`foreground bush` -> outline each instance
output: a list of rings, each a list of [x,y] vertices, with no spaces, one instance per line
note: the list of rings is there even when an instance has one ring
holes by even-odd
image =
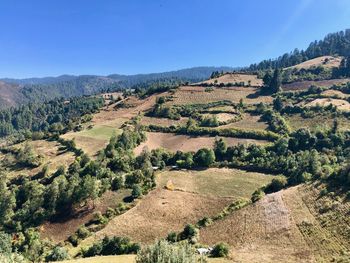
[[[136,259],[136,263],[193,263],[197,262],[197,258],[196,254],[194,250],[187,242],[182,245],[175,245],[171,244],[164,240],[160,240],[154,244],[144,248],[138,252]]]
[[[216,257],[227,257],[229,253],[229,248],[227,244],[223,243],[218,243],[220,244],[215,245],[212,251],[211,252],[211,256]]]
[[[135,243],[133,243],[127,238],[117,237],[113,237],[111,238],[106,236],[103,240],[98,242],[93,245],[87,250],[86,251],[82,251],[83,257],[91,257],[99,255],[112,255],[131,254],[136,253],[140,248],[139,244]]]

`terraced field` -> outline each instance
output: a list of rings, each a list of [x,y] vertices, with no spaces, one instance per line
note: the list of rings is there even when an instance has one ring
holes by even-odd
[[[172,97],[171,101],[166,103],[172,105],[195,104],[203,104],[218,101],[227,100],[231,101],[235,103],[239,103],[240,99],[243,99],[243,102],[249,104],[254,104],[262,102],[267,103],[272,103],[272,97],[268,96],[257,96],[258,88],[244,87],[220,88],[214,88],[211,92],[205,91],[205,87],[191,86],[186,86],[178,89]]]
[[[242,118],[241,120],[231,123],[217,127],[215,128],[217,129],[230,128],[235,128],[247,130],[266,130],[268,127],[267,123],[260,120],[261,116],[257,115],[253,115],[246,113],[244,113]]]
[[[221,83],[227,84],[228,83],[244,83],[244,85],[248,85],[249,84],[252,86],[262,86],[263,82],[262,83],[262,79],[258,79],[257,75],[249,74],[229,73],[228,73],[216,78],[210,79],[206,81],[202,82],[205,83],[212,84],[216,83],[220,84]]]
[[[138,147],[135,148],[134,153],[137,155],[141,153],[145,149],[151,150],[159,148],[163,148],[168,150],[172,152],[176,152],[178,150],[186,152],[192,151],[196,151],[202,148],[213,148],[216,137],[210,137],[206,136],[200,137],[196,137],[185,135],[180,135],[169,133],[147,132],[147,138],[146,142],[141,143]],[[223,137],[229,147],[230,146],[240,144],[252,144],[263,145],[268,143],[268,141],[263,140],[245,139],[237,138]]]

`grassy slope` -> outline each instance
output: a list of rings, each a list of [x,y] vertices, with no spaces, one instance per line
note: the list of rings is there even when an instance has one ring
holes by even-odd
[[[182,191],[191,192],[207,195],[238,198],[250,198],[252,193],[258,188],[270,182],[273,176],[259,173],[255,173],[234,169],[229,169],[223,168],[221,169],[213,168],[201,171],[168,171],[160,173],[157,177],[159,186],[161,187],[165,186],[168,181],[171,180],[175,188]]]

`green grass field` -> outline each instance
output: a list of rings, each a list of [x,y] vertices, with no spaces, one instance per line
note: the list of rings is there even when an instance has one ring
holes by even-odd
[[[80,132],[76,133],[78,137],[79,136],[90,137],[98,139],[109,140],[113,133],[117,134],[121,133],[121,130],[109,126],[99,125],[97,126],[92,127],[94,128],[84,130]]]
[[[166,171],[158,174],[157,178],[158,182],[161,187],[165,186],[168,181],[171,180],[174,186],[174,188],[188,192],[193,192],[205,195],[213,195],[223,197],[246,198],[250,198],[252,193],[258,188],[268,183],[272,180],[273,176],[260,173],[247,172],[242,170],[222,168],[223,169],[213,168],[201,171]]]

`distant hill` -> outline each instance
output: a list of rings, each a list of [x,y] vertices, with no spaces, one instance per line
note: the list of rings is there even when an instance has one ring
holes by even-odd
[[[63,97],[67,98],[71,97],[95,94],[107,89],[122,89],[129,88],[135,85],[157,81],[176,80],[192,82],[201,81],[207,79],[213,71],[230,71],[237,70],[237,68],[225,67],[197,67],[160,73],[129,75],[112,74],[107,76],[87,75],[73,76],[75,75],[63,75],[56,77],[30,78],[24,79],[14,79],[6,78],[0,79],[0,108],[5,108],[35,101],[44,101],[59,97]]]

